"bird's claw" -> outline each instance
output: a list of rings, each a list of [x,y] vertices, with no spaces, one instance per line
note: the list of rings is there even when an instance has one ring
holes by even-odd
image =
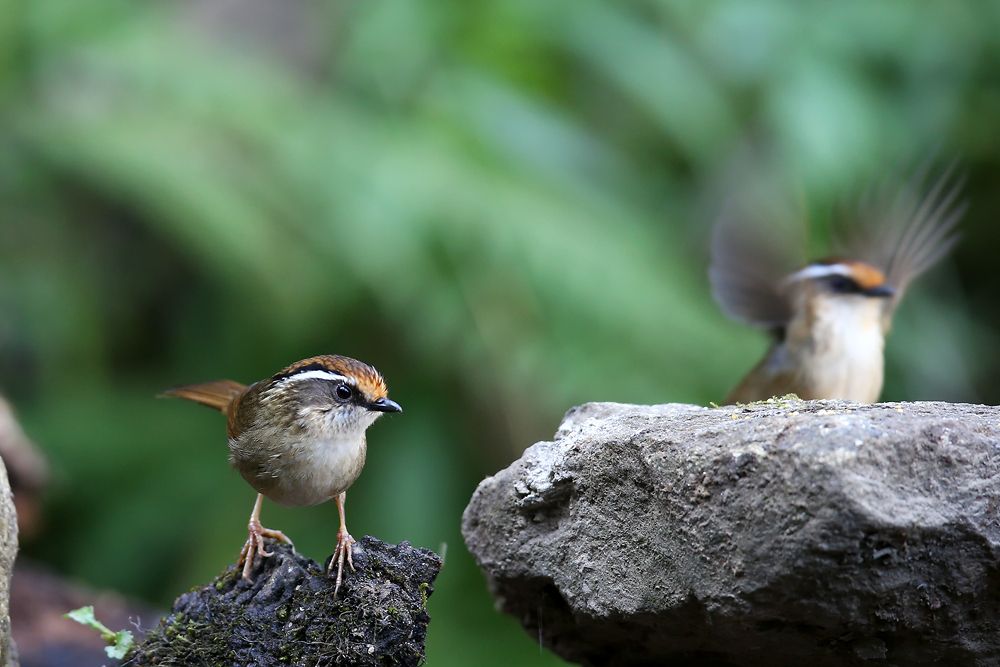
[[[356,540],[345,530],[339,530],[337,537],[337,545],[328,567],[328,574],[331,573],[335,564],[337,568],[337,572],[335,584],[334,597],[336,597],[342,582],[343,568],[345,560],[352,572],[355,571],[352,556],[352,546]]]
[[[284,543],[292,544],[290,539],[282,531],[265,528],[259,522],[251,521],[248,525],[248,537],[240,552],[237,566],[242,565],[242,578],[249,581],[253,563],[257,555],[268,558],[274,554],[264,548],[263,538],[268,537]]]

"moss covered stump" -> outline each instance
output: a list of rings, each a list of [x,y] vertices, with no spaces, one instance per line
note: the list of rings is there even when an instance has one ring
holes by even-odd
[[[130,665],[234,665],[262,667],[273,665],[416,666],[423,662],[428,619],[426,603],[442,563],[436,553],[407,544],[389,545],[367,535],[354,545],[355,573],[347,570],[337,598],[333,597],[334,581],[319,564],[296,553],[290,545],[267,542],[273,557],[259,559],[250,582],[244,581],[232,565],[212,583],[182,595],[175,601],[172,611],[125,660]]]

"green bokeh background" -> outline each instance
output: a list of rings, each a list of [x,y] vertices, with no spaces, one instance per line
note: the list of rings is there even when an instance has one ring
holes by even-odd
[[[180,592],[213,576],[237,556],[254,493],[227,467],[223,419],[209,411],[153,397],[166,386],[221,377],[254,381],[301,357],[333,351],[376,364],[407,411],[372,427],[367,468],[348,496],[351,531],[448,551],[431,605],[428,665],[560,665],[511,619],[497,613],[459,534],[460,513],[478,481],[552,433],[566,408],[587,400],[717,402],[765,348],[763,336],[726,320],[713,305],[705,276],[707,232],[720,202],[711,184],[748,141],[767,148],[756,168],[791,182],[817,220],[862,183],[929,153],[962,159],[970,204],[961,247],[908,295],[889,342],[885,398],[998,402],[997,174],[1000,169],[1000,2],[820,2],[516,0],[197,1],[173,2],[31,0],[0,3],[0,385],[54,465],[44,531],[22,551],[73,577],[165,606]],[[337,526],[334,506],[288,510],[266,503],[263,523],[285,530],[303,553],[321,560],[330,552]]]

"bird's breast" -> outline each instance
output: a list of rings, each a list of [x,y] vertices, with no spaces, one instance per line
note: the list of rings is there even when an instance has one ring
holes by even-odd
[[[818,327],[810,344],[801,351],[799,363],[812,396],[826,398],[840,398],[862,402],[875,402],[878,398],[883,384],[884,364],[884,335],[873,318],[863,323],[835,320]]]
[[[251,486],[278,504],[297,506],[314,505],[328,500],[350,487],[360,474],[366,459],[366,442],[364,437],[328,437],[318,438],[278,431],[267,433],[250,431],[230,440],[230,461]]]

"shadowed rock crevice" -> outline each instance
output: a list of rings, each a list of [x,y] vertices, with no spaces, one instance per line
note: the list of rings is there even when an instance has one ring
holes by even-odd
[[[479,486],[463,517],[463,534],[503,609],[519,618],[530,634],[565,658],[588,665],[706,664],[731,665],[811,664],[995,664],[1000,647],[1000,408],[934,403],[862,405],[853,403],[774,400],[758,404],[711,409],[682,405],[641,406],[590,404],[569,411],[554,440],[530,446],[521,459]]]
[[[347,571],[337,598],[333,598],[334,582],[320,565],[299,555],[288,544],[266,543],[273,556],[259,560],[251,582],[244,581],[233,565],[210,584],[180,596],[171,612],[126,659],[131,665],[286,665],[415,666],[422,663],[429,616],[425,608],[442,560],[431,551],[415,548],[404,542],[393,547],[367,535],[354,546],[355,572]]]

